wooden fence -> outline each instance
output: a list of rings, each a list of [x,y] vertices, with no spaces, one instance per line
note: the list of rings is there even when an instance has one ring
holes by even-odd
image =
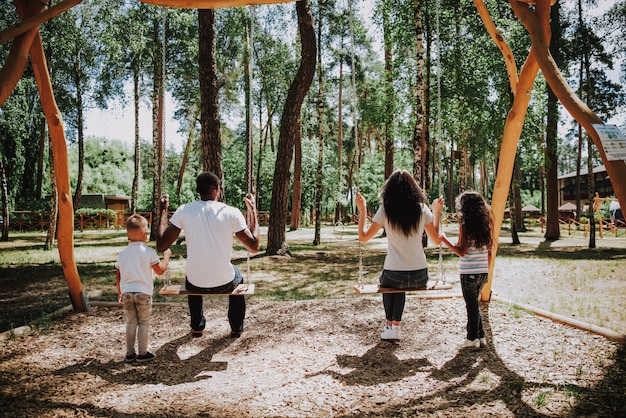
[[[123,211],[106,211],[104,212],[82,213],[76,213],[74,217],[74,229],[78,231],[93,230],[120,230],[125,228],[125,222],[127,218],[132,213]],[[10,213],[9,222],[9,230],[17,232],[42,232],[48,230],[50,222],[50,213],[41,211],[15,211]],[[267,225],[269,218],[269,212],[259,212],[259,221],[260,225]],[[148,219],[148,225],[152,224],[152,212],[136,212]],[[173,212],[168,213],[171,216]]]
[[[74,219],[74,229],[79,231],[92,230],[118,230],[123,229],[126,218],[131,214],[125,211],[109,212],[79,213],[75,214]],[[50,216],[49,212],[35,211],[15,211],[10,213],[9,222],[9,231],[26,232],[48,231],[50,222]],[[149,226],[153,217],[151,212],[137,212],[148,219]]]

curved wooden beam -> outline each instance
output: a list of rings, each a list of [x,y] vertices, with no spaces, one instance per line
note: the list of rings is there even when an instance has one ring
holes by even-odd
[[[17,83],[20,79],[28,63],[28,58],[29,50],[35,36],[38,32],[38,28],[34,27],[17,37],[11,46],[10,52],[4,65],[0,71],[0,105],[1,107],[11,94]],[[43,9],[43,5],[38,2],[30,2],[27,4],[19,4],[23,14],[28,15],[40,13]]]
[[[186,8],[205,9],[226,8],[250,5],[273,4],[286,3],[298,0],[138,0],[144,3],[175,8]]]
[[[19,24],[0,32],[0,43],[3,43],[18,36],[19,35],[26,32],[31,29],[36,27],[42,23],[55,17],[79,3],[83,0],[66,0],[53,6],[48,9],[20,22]]]
[[[503,38],[495,25],[483,0],[474,0],[474,3],[483,22],[490,36],[503,55],[512,92],[515,96],[517,89],[518,79],[517,68],[513,54],[507,43]]]
[[[44,112],[48,125],[53,155],[54,169],[58,194],[58,215],[57,236],[60,261],[69,290],[70,296],[74,309],[78,311],[84,311],[88,310],[82,295],[83,290],[74,255],[74,214],[69,174],[68,154],[62,117],[56,103],[46,63],[41,37],[38,32],[31,48],[31,60]]]
[[[70,186],[68,157],[65,134],[61,114],[56,103],[46,62],[41,35],[37,30],[30,48],[31,61],[43,109],[48,125],[53,153],[53,159],[58,195],[58,212],[59,220],[57,228],[58,246],[61,264],[69,289],[70,296],[74,309],[78,311],[87,311],[88,307],[83,297],[83,290],[75,261],[73,244],[74,220],[72,197]],[[27,9],[26,3],[31,4],[40,2],[21,0],[16,0],[15,4],[20,18],[30,17],[31,10]]]
[[[532,46],[529,55],[521,70],[513,103],[506,119],[497,172],[491,204],[494,215],[494,247],[492,251],[493,256],[490,263],[488,279],[481,292],[481,301],[490,301],[492,283],[499,238],[510,188],[516,153],[531,95],[532,88],[540,67],[533,47]],[[549,6],[544,3],[535,9],[541,23],[541,29],[549,38]],[[515,0],[510,0],[512,7],[528,7],[520,4]]]
[[[527,8],[519,8],[520,17],[531,38],[532,44],[536,49],[537,59],[545,79],[552,90],[559,100],[577,122],[581,124],[592,139],[598,150],[605,166],[614,190],[621,207],[626,207],[626,163],[620,160],[612,162],[608,160],[599,136],[593,124],[605,124],[584,102],[583,103],[569,85],[562,75],[549,50],[549,40],[541,29],[541,23],[533,13]]]

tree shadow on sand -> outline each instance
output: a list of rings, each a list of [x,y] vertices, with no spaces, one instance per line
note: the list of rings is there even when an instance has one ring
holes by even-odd
[[[333,370],[324,370],[304,377],[308,378],[320,375],[328,375],[350,386],[372,386],[401,380],[406,377],[411,376],[433,365],[426,358],[420,359],[414,359],[400,360],[393,352],[398,348],[398,344],[391,342],[380,342],[361,356],[347,355],[337,355],[337,364],[339,367],[352,369],[349,373],[343,374]]]
[[[193,340],[191,333],[164,344],[155,352],[156,358],[150,362],[126,364],[123,360],[111,360],[104,362],[97,359],[90,358],[54,372],[55,375],[66,376],[70,379],[70,375],[86,373],[99,376],[109,382],[128,384],[162,384],[170,386],[211,378],[210,372],[223,371],[227,369],[228,362],[218,361],[212,361],[213,356],[227,347],[232,343],[233,339],[227,336],[217,339],[203,341],[199,343],[205,346],[201,351],[185,359],[181,359],[178,354],[179,348]]]

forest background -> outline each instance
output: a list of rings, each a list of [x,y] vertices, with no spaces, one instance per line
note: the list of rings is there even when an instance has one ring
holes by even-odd
[[[321,217],[327,220],[351,219],[353,191],[358,187],[376,210],[377,191],[391,168],[404,168],[416,172],[430,199],[444,194],[449,209],[457,192],[474,188],[490,198],[497,166],[499,144],[512,97],[503,57],[490,38],[472,2],[443,0],[416,1],[319,1],[310,3],[318,48],[316,72],[301,109],[301,141],[296,141],[294,174],[289,189],[289,210],[303,218],[291,217],[292,229]],[[131,196],[131,210],[154,211],[156,167],[162,166],[162,192],[169,193],[173,208],[194,199],[194,177],[206,166],[200,119],[201,101],[200,15],[197,10],[171,9],[122,0],[88,0],[40,26],[57,101],[65,122],[71,161],[71,183],[77,201],[81,194],[101,193]],[[221,156],[226,202],[242,208],[243,195],[252,188],[257,192],[259,211],[269,211],[276,167],[284,162],[277,154],[281,117],[287,110],[287,93],[299,66],[301,49],[294,3],[214,10],[215,62],[218,84],[220,149],[211,151]],[[625,90],[615,79],[626,81],[624,29],[626,25],[626,1],[602,2],[582,0],[564,0],[552,7],[552,54],[578,95],[602,120],[613,120],[624,111]],[[602,164],[586,135],[577,124],[565,123],[557,102],[540,75],[534,87],[516,161],[510,202],[517,215],[523,205],[532,204],[544,210],[547,188],[556,187],[556,175]],[[11,210],[50,210],[54,187],[45,123],[31,69],[27,72],[0,110],[0,141],[3,219],[8,219]],[[135,115],[134,147],[127,141],[86,135],[85,116],[92,108],[105,110],[116,102]],[[507,2],[485,1],[495,23],[521,66],[531,42]],[[159,105],[166,96],[186,142],[183,150],[174,148],[160,129]],[[152,111],[151,139],[139,137],[139,108],[146,102]],[[5,28],[18,23],[11,2],[0,2],[0,27]],[[11,43],[0,43],[0,59],[5,62]],[[418,137],[425,137],[424,149],[418,149]],[[626,118],[616,122],[624,128]]]

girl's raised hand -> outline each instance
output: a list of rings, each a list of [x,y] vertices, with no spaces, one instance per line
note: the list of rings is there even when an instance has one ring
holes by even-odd
[[[435,213],[441,213],[443,210],[444,205],[444,201],[443,197],[438,197],[440,198],[435,199],[432,204],[432,211]]]

